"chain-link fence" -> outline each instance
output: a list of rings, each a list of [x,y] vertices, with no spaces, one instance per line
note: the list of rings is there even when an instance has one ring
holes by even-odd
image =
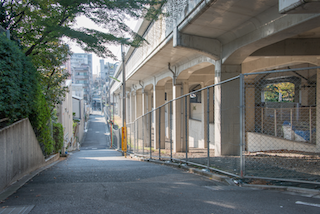
[[[165,104],[138,118],[132,123],[128,125],[128,149],[134,153],[152,159],[170,160],[195,166],[199,166],[236,177],[251,178],[269,178],[281,180],[298,180],[308,182],[320,182],[320,119],[317,115],[318,110],[317,105],[317,94],[320,94],[320,86],[317,90],[317,68],[292,69],[244,74],[238,76],[213,85],[201,88],[197,86],[189,88],[190,93],[169,101]]]
[[[246,176],[265,177],[281,179],[289,179],[320,182],[320,141],[319,137],[320,131],[318,123],[320,119],[317,113],[319,108],[317,104],[318,100],[317,95],[320,91],[317,88],[317,68],[301,68],[299,69],[294,69],[246,74],[243,81],[244,87],[244,103],[245,135],[246,142],[243,154],[245,158]]]

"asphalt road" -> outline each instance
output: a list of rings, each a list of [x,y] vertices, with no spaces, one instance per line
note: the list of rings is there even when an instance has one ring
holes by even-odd
[[[261,213],[298,213],[320,213],[320,199],[302,195],[283,192],[226,186],[226,185],[201,176],[188,173],[182,170],[152,163],[136,161],[132,159],[123,157],[119,152],[109,149],[108,132],[102,115],[91,115],[87,135],[81,151],[72,153],[66,160],[62,161],[37,175],[3,203],[0,207],[26,205],[35,205],[30,213],[77,213],[169,213],[250,213],[254,214]],[[297,201],[314,205],[297,204]]]

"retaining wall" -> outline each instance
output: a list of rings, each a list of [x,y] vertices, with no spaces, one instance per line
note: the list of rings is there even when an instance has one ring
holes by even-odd
[[[282,138],[280,138],[263,134],[250,132],[247,132],[247,151],[252,152],[264,151],[275,150],[290,150],[308,152],[319,152],[320,150],[320,145],[318,148],[316,145],[302,142],[293,141]]]
[[[21,178],[25,175],[43,166],[46,162],[40,147],[28,118],[26,118],[0,130],[0,192],[7,186],[13,182]]]

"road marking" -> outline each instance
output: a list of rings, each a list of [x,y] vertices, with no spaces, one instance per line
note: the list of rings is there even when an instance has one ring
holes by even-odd
[[[94,132],[97,133],[101,133],[98,131]]]
[[[318,207],[320,208],[320,204],[307,203],[307,202],[296,201],[295,203],[298,204],[311,206]]]
[[[98,149],[96,148],[91,148],[94,149]]]

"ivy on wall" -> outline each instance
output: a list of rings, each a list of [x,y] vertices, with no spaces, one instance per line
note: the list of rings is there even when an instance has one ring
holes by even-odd
[[[62,149],[64,140],[64,136],[63,127],[61,123],[53,123],[53,132],[54,146],[54,150],[56,153],[60,151]]]

